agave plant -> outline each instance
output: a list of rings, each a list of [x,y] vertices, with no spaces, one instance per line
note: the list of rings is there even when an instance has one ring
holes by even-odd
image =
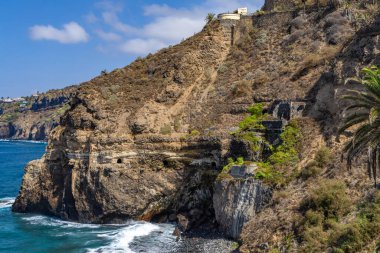
[[[344,119],[343,124],[339,132],[341,133],[350,128],[356,126],[353,136],[346,144],[344,148],[344,152],[347,153],[347,161],[349,169],[351,169],[352,161],[357,155],[366,151],[368,152],[368,173],[369,177],[374,179],[376,188],[376,173],[378,168],[380,168],[380,69],[374,65],[373,67],[363,69],[363,79],[356,79],[356,81],[362,85],[363,89],[361,90],[348,90],[346,95],[341,98],[350,102],[350,104],[346,109],[347,115]]]

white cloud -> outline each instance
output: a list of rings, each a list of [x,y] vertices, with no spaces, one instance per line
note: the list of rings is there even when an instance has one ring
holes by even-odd
[[[111,12],[121,12],[123,9],[123,5],[119,2],[112,1],[108,0],[103,0],[101,1],[96,3],[95,6],[100,9]]]
[[[75,22],[71,22],[64,25],[62,29],[58,29],[50,25],[45,26],[41,25],[37,25],[30,28],[30,37],[34,40],[51,40],[66,44],[71,44],[85,42],[89,41],[89,36],[84,29],[80,25]]]
[[[150,52],[154,52],[166,46],[166,44],[161,41],[153,39],[130,39],[132,40],[128,40],[120,46],[120,50],[126,53],[137,55],[144,55]]]
[[[118,31],[128,34],[135,32],[137,29],[132,26],[122,23],[119,19],[118,15],[114,12],[105,11],[107,12],[103,12],[102,15],[104,22],[112,27]]]
[[[110,42],[115,41],[119,41],[123,38],[121,36],[115,33],[111,32],[106,32],[100,29],[96,30],[95,29],[95,33],[99,36],[98,37],[105,41],[109,41]]]
[[[113,34],[121,36],[124,40],[118,48],[122,51],[129,54],[144,55],[156,51],[161,48],[175,44],[201,30],[205,24],[204,19],[208,13],[219,13],[232,11],[240,7],[248,7],[251,12],[256,10],[263,5],[264,0],[207,0],[200,4],[185,8],[174,8],[166,4],[154,4],[143,6],[143,15],[151,20],[148,23],[140,27],[133,26],[121,20],[123,8],[120,4],[116,4],[109,1],[104,1],[97,4],[97,6],[101,11],[101,15],[104,23]]]
[[[97,22],[98,20],[98,19],[94,13],[88,13],[88,14],[84,16],[85,21],[90,24],[93,24]]]
[[[184,38],[186,38],[192,35],[196,32],[200,31],[204,24],[203,20],[195,19],[190,18],[185,16],[181,17],[173,16],[167,16],[169,17],[164,17],[156,19],[155,21],[145,26],[142,31],[142,35],[148,38],[153,38],[160,39],[167,42],[175,42],[179,41]]]

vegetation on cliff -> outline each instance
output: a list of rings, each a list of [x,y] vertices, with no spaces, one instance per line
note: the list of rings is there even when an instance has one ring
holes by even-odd
[[[356,126],[353,136],[347,143],[343,151],[347,153],[348,166],[352,167],[352,162],[355,157],[363,152],[363,150],[368,149],[368,173],[369,177],[374,179],[376,188],[377,170],[379,169],[380,157],[380,131],[379,133],[380,125],[380,69],[375,66],[363,69],[364,74],[363,79],[355,81],[359,82],[364,90],[352,89],[347,91],[347,94],[342,98],[350,103],[345,109],[347,113],[344,119],[343,125],[340,130],[341,133],[350,128]]]
[[[0,138],[7,139],[41,140],[46,140],[51,131],[59,124],[60,119],[69,108],[69,102],[73,95],[77,90],[77,86],[73,86],[60,90],[53,90],[36,95],[20,98],[12,102],[0,102]]]
[[[311,191],[309,197],[305,199],[301,205],[301,210],[303,214],[303,218],[297,225],[297,232],[302,242],[301,246],[302,252],[322,252],[327,248],[331,248],[332,252],[341,253],[347,253],[362,252],[368,244],[372,242],[374,238],[377,238],[380,231],[380,193],[376,191],[371,193],[365,200],[360,202],[355,206],[347,194],[348,188],[343,182],[336,180],[327,180],[320,182],[320,186]],[[357,212],[356,216],[352,217],[347,215],[352,211]]]

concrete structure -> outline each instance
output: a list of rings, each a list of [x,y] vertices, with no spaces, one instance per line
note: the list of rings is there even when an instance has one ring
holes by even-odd
[[[284,120],[288,121],[292,119],[302,117],[303,112],[306,106],[306,103],[301,101],[286,101],[276,100],[272,105],[269,111],[269,113],[280,120]]]
[[[238,8],[236,11],[237,14],[244,15],[248,15],[248,8],[246,7],[242,7],[244,8]]]
[[[241,16],[240,14],[234,13],[221,13],[223,14],[219,14],[218,17],[219,20],[240,20]]]
[[[231,167],[230,171],[230,175],[234,177],[235,178],[246,178],[254,175],[254,173],[258,167],[255,163],[250,163],[252,164],[244,165],[235,165]]]
[[[222,13],[218,15],[218,19],[221,20],[240,20],[242,15],[243,16],[244,16],[248,15],[248,8],[244,7],[243,8],[239,8],[232,13]]]

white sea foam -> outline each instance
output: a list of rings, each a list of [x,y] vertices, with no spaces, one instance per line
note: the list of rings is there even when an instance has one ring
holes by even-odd
[[[15,200],[15,198],[12,198],[8,197],[6,198],[0,198],[0,209],[5,208],[9,208],[11,207]]]
[[[146,236],[154,231],[160,228],[156,225],[148,223],[138,223],[121,229],[115,233],[103,234],[97,235],[100,237],[107,237],[112,240],[109,245],[94,249],[89,249],[86,251],[90,253],[94,252],[111,253],[117,252],[130,253],[134,252],[130,248],[130,243],[137,237]]]
[[[84,224],[61,220],[49,217],[40,215],[34,215],[36,216],[27,217],[23,217],[22,219],[30,224],[35,225],[49,226],[53,227],[68,228],[78,228],[76,229],[85,228],[97,228],[101,227],[101,225],[93,224]]]
[[[45,141],[41,141],[25,140],[16,140],[4,139],[0,139],[0,142],[17,142],[32,143],[38,143],[47,144],[47,142]]]

